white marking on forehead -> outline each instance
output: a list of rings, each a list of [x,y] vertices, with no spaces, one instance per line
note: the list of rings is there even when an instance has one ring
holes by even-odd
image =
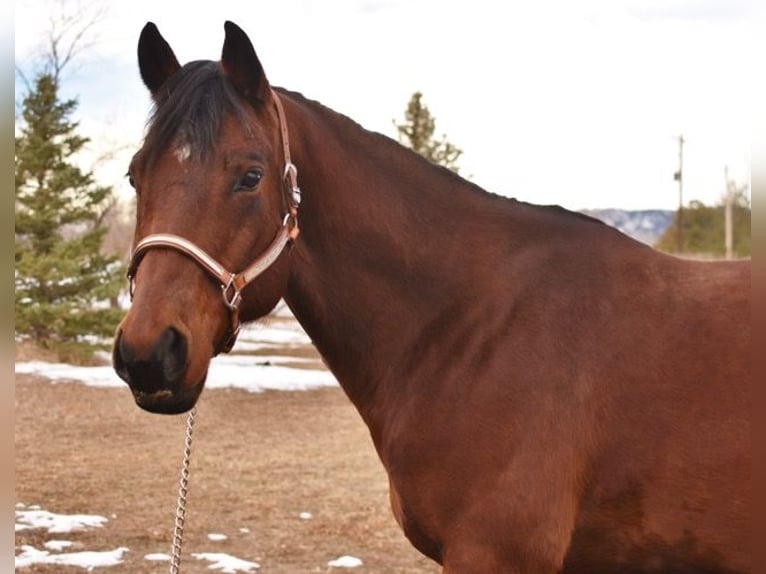
[[[181,142],[176,147],[173,152],[179,163],[183,163],[190,157],[191,153],[191,149],[189,144],[185,142]]]

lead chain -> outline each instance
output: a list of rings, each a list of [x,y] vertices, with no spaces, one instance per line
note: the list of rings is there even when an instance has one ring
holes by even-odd
[[[190,465],[193,428],[196,411],[196,406],[189,411],[187,418],[183,460],[180,477],[175,522],[173,533],[171,558],[169,574],[179,574],[185,519],[186,515],[186,500],[188,489],[189,469]]]

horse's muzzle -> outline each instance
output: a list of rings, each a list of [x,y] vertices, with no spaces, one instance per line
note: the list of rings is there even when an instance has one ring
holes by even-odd
[[[187,411],[194,406],[204,384],[204,380],[190,386],[184,382],[188,359],[188,344],[183,334],[173,327],[167,327],[155,341],[149,350],[142,353],[128,343],[122,331],[118,332],[113,349],[113,365],[117,375],[128,384],[139,407],[154,413],[175,414]]]

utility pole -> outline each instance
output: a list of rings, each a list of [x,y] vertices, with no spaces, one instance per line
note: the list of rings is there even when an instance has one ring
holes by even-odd
[[[676,244],[677,253],[683,252],[684,248],[683,221],[683,150],[684,140],[683,135],[679,135],[678,139],[679,147],[679,165],[678,170],[674,175],[674,179],[678,181],[679,191],[679,202],[676,221]]]
[[[728,173],[728,166],[725,166],[725,247],[726,259],[733,259],[733,218],[734,184],[729,180]]]

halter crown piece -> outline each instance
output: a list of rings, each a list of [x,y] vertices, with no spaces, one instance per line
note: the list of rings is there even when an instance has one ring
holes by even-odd
[[[230,310],[231,320],[230,334],[220,352],[228,353],[236,341],[240,329],[239,308],[242,301],[242,290],[275,263],[287,245],[296,239],[299,233],[298,218],[298,209],[301,199],[301,192],[297,183],[298,170],[291,160],[288,129],[281,100],[276,91],[270,90],[279,121],[285,164],[283,179],[285,186],[286,212],[282,224],[275,237],[265,251],[241,272],[230,272],[214,258],[192,242],[180,236],[164,233],[150,234],[137,243],[133,251],[127,274],[130,284],[130,296],[132,301],[135,285],[135,277],[139,264],[148,250],[159,248],[173,249],[189,257],[199,265],[221,284],[224,305]]]

